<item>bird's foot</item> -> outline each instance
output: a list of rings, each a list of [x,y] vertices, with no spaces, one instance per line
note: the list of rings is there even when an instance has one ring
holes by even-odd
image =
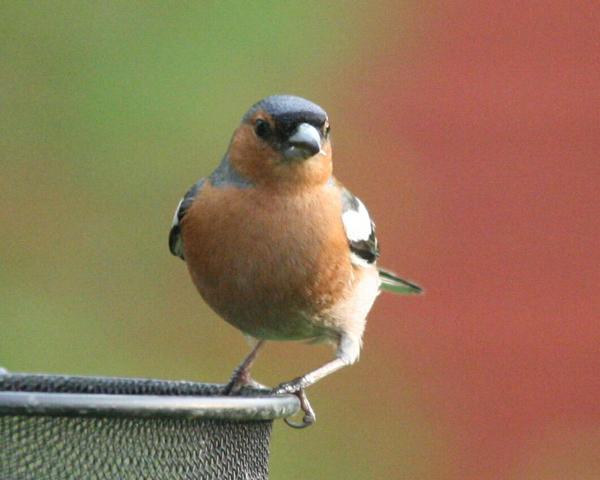
[[[298,429],[302,429],[312,425],[316,422],[316,416],[314,411],[312,407],[309,402],[304,389],[301,389],[291,393],[297,396],[300,401],[301,409],[304,413],[302,423],[298,423],[294,422],[287,418],[284,418],[284,422],[290,427]]]
[[[278,386],[274,389],[273,393],[278,394],[282,394],[286,393],[291,394],[295,394],[298,392],[303,390],[311,384],[307,381],[305,377],[299,377],[287,382],[283,383]]]
[[[287,425],[291,427],[300,429],[305,428],[315,423],[316,419],[315,413],[307,397],[304,389],[309,385],[305,377],[299,377],[289,382],[286,382],[281,384],[273,390],[273,393],[278,394],[293,394],[299,398],[301,406],[301,410],[305,413],[301,423],[297,423],[285,418],[284,420]]]
[[[239,394],[239,393],[243,387],[250,387],[256,389],[268,389],[270,388],[257,382],[251,378],[250,373],[246,370],[242,370],[236,369],[233,374],[230,380],[223,390],[223,394],[228,396],[235,395]]]

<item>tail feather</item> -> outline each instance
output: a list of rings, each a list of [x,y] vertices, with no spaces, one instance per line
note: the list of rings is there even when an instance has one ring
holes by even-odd
[[[379,268],[379,275],[381,282],[381,288],[382,290],[404,295],[411,294],[419,294],[423,292],[421,287],[406,280],[400,278],[392,272]]]

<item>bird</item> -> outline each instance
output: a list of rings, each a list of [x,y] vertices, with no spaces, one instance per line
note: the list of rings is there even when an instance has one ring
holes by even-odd
[[[316,417],[304,390],[326,376],[358,361],[367,316],[381,290],[405,295],[422,293],[421,287],[377,265],[379,250],[374,223],[364,203],[333,176],[331,135],[328,115],[320,106],[302,97],[291,95],[271,95],[252,105],[233,134],[225,155],[212,173],[193,184],[180,201],[174,214],[169,235],[169,252],[185,261],[194,285],[203,299],[219,316],[242,332],[254,344],[250,353],[235,370],[224,392],[233,395],[247,385],[259,385],[251,378],[250,369],[266,341],[300,341],[331,343],[335,349],[335,357],[324,365],[278,386],[273,393],[298,395],[304,416],[301,424],[288,422],[291,426],[302,428],[315,422]]]

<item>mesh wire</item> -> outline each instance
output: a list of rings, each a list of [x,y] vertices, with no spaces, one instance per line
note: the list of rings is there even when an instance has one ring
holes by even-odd
[[[0,478],[14,480],[37,479],[170,479],[267,479],[269,444],[272,421],[238,421],[158,417],[159,418],[0,415]],[[193,383],[150,380],[22,375],[0,375],[0,391],[125,394],[178,395],[215,395],[219,393],[219,386]]]

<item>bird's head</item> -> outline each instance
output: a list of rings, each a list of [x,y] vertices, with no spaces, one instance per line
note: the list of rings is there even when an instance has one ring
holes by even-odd
[[[276,188],[299,188],[327,183],[332,173],[331,154],[331,146],[329,138],[329,124],[326,112],[319,106],[303,98],[287,95],[277,95],[265,98],[251,107],[234,133],[229,149],[229,159],[234,168],[243,176],[257,185],[264,185]]]

